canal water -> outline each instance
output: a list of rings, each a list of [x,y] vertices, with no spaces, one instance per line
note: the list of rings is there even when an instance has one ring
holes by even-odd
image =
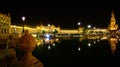
[[[67,67],[71,66],[76,67],[84,67],[89,66],[96,67],[100,66],[102,67],[107,66],[111,66],[116,67],[120,66],[120,47],[119,38],[115,38],[103,39],[105,38],[101,39],[102,38],[96,39],[87,39],[71,38],[63,38],[61,39],[55,39],[53,40],[54,39],[39,40],[42,41],[38,44],[37,45],[33,52],[33,55],[38,59],[44,64],[44,67]]]

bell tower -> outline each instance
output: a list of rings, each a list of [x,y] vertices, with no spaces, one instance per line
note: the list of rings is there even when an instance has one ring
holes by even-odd
[[[116,32],[118,28],[118,24],[117,26],[115,17],[114,13],[113,9],[111,15],[110,24],[108,25],[108,29],[109,31],[111,36],[112,36],[116,35]]]

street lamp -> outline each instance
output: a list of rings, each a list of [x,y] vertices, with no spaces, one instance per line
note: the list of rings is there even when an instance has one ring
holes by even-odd
[[[81,25],[80,27],[81,23],[82,22],[79,22],[77,23],[78,27],[78,31],[80,31]]]
[[[78,26],[81,25],[81,22],[78,22]]]
[[[48,28],[49,27],[52,25],[48,24]]]
[[[87,28],[91,28],[91,25],[88,25]]]
[[[24,27],[25,23],[24,25],[25,17],[25,16],[22,17],[23,23],[23,29],[22,33],[24,33]]]

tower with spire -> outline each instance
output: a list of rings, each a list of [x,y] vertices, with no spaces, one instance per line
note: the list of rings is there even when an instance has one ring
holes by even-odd
[[[118,24],[117,26],[115,16],[113,9],[111,15],[110,24],[108,26],[108,30],[110,31],[110,35],[115,35],[118,28]]]

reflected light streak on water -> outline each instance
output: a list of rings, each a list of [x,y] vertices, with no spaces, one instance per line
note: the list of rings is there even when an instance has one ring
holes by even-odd
[[[50,44],[48,47],[49,51],[51,48]]]
[[[88,43],[89,48],[91,45],[91,43]]]
[[[79,47],[78,50],[79,51],[82,49]]]

